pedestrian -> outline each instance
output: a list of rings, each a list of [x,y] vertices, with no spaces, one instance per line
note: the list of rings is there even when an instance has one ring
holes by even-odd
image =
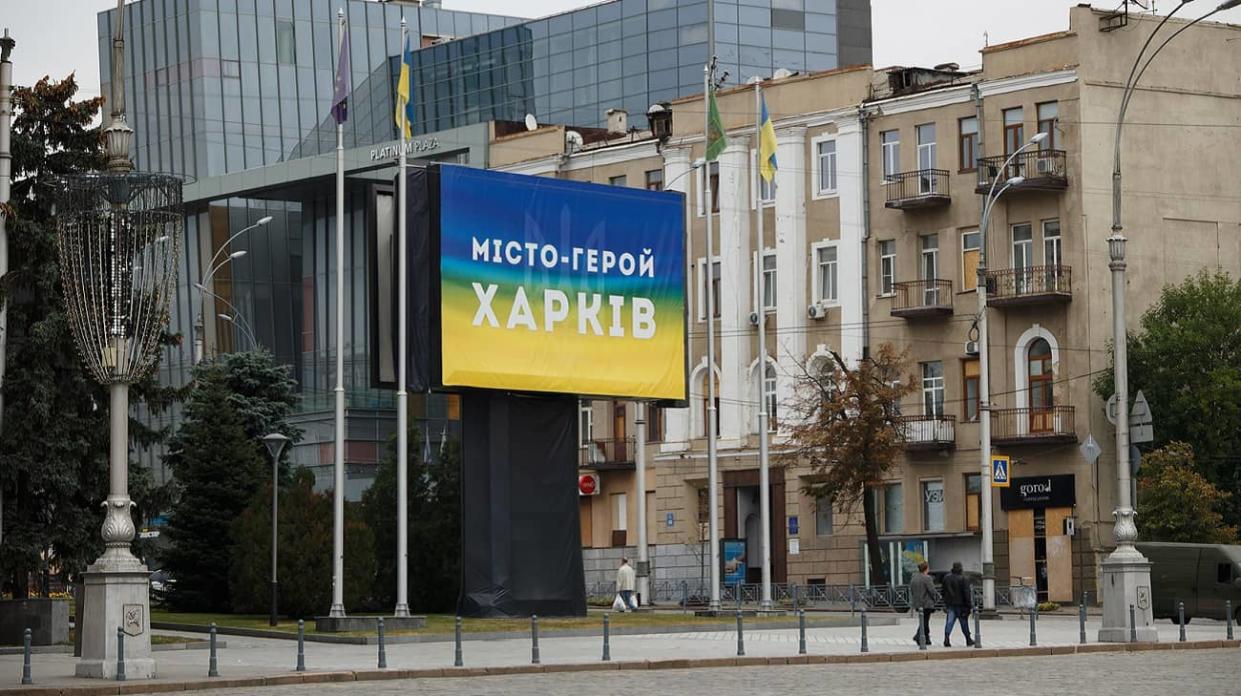
[[[636,611],[637,606],[634,600],[635,580],[635,571],[629,563],[628,559],[623,557],[617,572],[616,581],[617,590],[625,606],[625,610]]]
[[[935,607],[936,597],[933,581],[928,572],[928,564],[924,561],[918,564],[918,574],[910,581],[910,596],[911,608],[917,614],[919,625],[914,637],[915,643],[929,646],[929,618]]]
[[[944,633],[944,647],[951,647],[950,639],[955,623],[959,621],[967,646],[973,647],[973,641],[970,631],[968,621],[972,606],[972,590],[969,579],[963,575],[961,562],[953,562],[952,570],[944,579],[942,583],[942,594],[947,615]]]

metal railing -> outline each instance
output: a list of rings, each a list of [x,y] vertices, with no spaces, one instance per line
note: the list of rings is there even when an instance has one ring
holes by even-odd
[[[992,436],[995,441],[1006,440],[1011,441],[1049,439],[1076,439],[1074,418],[1075,412],[1073,406],[1059,405],[1061,406],[1013,408],[994,408],[990,410],[992,421]]]
[[[922,279],[924,280],[903,281],[894,283],[893,287],[895,294],[891,310],[893,314],[904,312],[912,313],[921,310],[944,310],[951,312],[953,305],[952,281],[943,279]]]
[[[886,206],[898,208],[928,202],[926,199],[947,199],[949,195],[949,172],[941,169],[923,169],[890,175],[885,179]]]
[[[900,417],[898,421],[898,430],[903,441],[907,447],[928,446],[947,446],[955,444],[955,430],[956,420],[955,416],[941,415],[912,415]]]
[[[628,464],[634,462],[635,444],[635,438],[611,438],[607,439],[593,439],[590,443],[581,445],[579,449],[579,466],[586,467],[611,464]]]
[[[1005,168],[1004,164],[1009,155],[999,155],[979,159],[979,188],[989,188],[997,177],[1002,182],[1017,176],[1023,177],[1024,181],[1014,188],[1038,189],[1043,188],[1060,189],[1067,185],[1066,153],[1062,150],[1040,149],[1033,149],[1019,153]]]
[[[996,270],[987,272],[988,294],[991,299],[1000,301],[1051,295],[1070,296],[1072,292],[1071,275],[1071,267],[1063,265],[1042,265]]]
[[[910,605],[910,589],[908,585],[885,586],[772,583],[772,601],[783,607],[815,608],[856,611],[864,608],[869,611],[907,611]],[[687,609],[707,606],[709,594],[708,584],[703,581],[651,581],[649,597],[643,597],[644,602],[667,606],[679,606]],[[721,586],[720,600],[723,607],[735,606],[739,593],[743,604],[757,604],[761,597],[761,584],[726,584]],[[608,581],[594,583],[586,587],[587,601],[592,604],[610,604],[616,596],[616,583]],[[1012,607],[1013,587],[996,585],[996,605]],[[976,579],[970,586],[976,605],[981,604],[982,588]],[[937,584],[937,606],[943,607]]]

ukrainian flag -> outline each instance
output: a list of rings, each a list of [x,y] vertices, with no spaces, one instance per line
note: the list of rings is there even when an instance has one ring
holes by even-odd
[[[761,97],[761,107],[759,137],[760,173],[764,180],[770,183],[774,178],[777,168],[776,148],[777,144],[774,126],[767,109],[765,95]]]
[[[394,116],[399,135],[404,139],[412,138],[412,126],[414,119],[414,107],[411,100],[413,77],[413,56],[409,39],[407,35],[405,43],[397,85],[395,111]]]

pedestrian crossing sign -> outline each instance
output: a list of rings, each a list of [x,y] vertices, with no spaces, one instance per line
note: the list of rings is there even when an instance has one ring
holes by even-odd
[[[1010,484],[1010,478],[1011,460],[1009,456],[999,455],[992,455],[991,460],[991,486],[997,488],[1007,488]]]

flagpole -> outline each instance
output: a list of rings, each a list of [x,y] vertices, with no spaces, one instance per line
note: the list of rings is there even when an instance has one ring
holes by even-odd
[[[706,426],[708,451],[708,510],[710,559],[710,611],[720,611],[720,577],[721,567],[718,511],[717,507],[718,485],[716,388],[714,370],[714,329],[715,301],[713,285],[714,274],[713,202],[710,175],[711,161],[705,151],[710,148],[710,102],[713,71],[713,59],[704,66],[704,198],[706,271],[704,280],[706,301],[707,406],[706,413]]]
[[[397,585],[395,617],[406,617],[410,615],[408,603],[408,551],[407,542],[408,513],[407,509],[408,445],[408,395],[406,389],[407,338],[406,333],[407,272],[406,208],[407,125],[398,126],[400,138],[398,173],[398,230],[397,234],[398,286],[397,429]],[[400,73],[402,78],[406,77],[404,68],[408,41],[408,30],[406,20],[402,15],[401,23],[402,69]],[[409,117],[402,112],[406,125]]]
[[[343,122],[338,118],[336,128],[336,236],[335,243],[336,271],[336,325],[335,329],[336,367],[334,394],[335,402],[334,433],[334,501],[333,558],[333,594],[329,617],[342,618],[346,616],[343,600],[344,510],[344,439],[345,394],[343,385],[344,357],[344,277],[345,273],[344,256],[344,167]],[[346,28],[343,8],[338,10],[338,27],[342,52],[349,48],[344,42]]]
[[[760,474],[761,562],[762,591],[760,609],[768,610],[772,608],[771,566],[771,513],[768,438],[768,403],[765,387],[767,360],[765,329],[766,314],[765,295],[764,217],[762,191],[762,167],[763,161],[762,130],[765,125],[762,118],[761,78],[755,77],[755,135],[757,175],[756,207],[757,255],[757,335],[759,350],[756,392],[759,396],[759,415],[758,419]]]

